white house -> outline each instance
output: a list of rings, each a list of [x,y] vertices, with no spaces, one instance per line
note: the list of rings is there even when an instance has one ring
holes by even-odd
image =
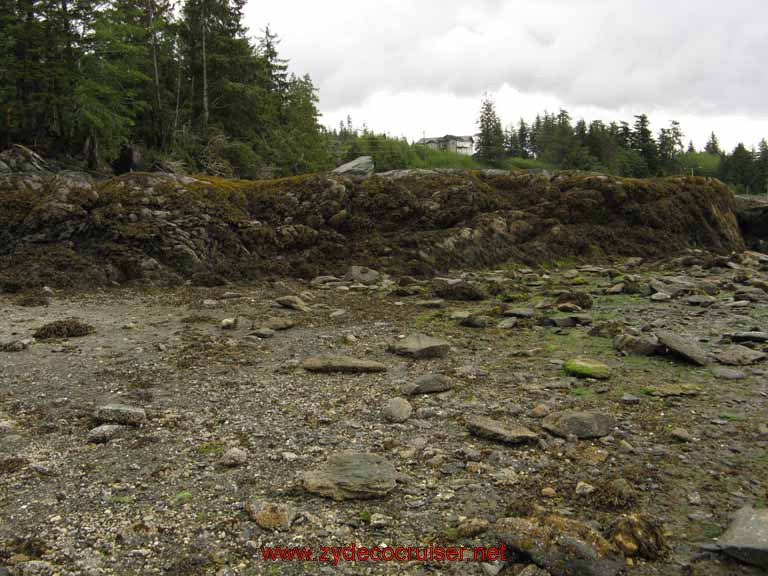
[[[447,151],[463,155],[471,156],[475,153],[474,146],[475,139],[471,136],[460,136],[446,135],[441,137],[423,138],[416,143],[425,146],[431,149],[442,151]]]

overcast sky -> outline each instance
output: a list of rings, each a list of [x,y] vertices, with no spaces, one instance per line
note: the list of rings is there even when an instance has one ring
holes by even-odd
[[[544,110],[567,109],[574,118],[632,121],[633,114],[648,113],[655,133],[672,119],[680,121],[687,138],[701,148],[712,129],[729,149],[741,141],[752,147],[768,134],[768,0],[421,0],[251,0],[246,8],[246,22],[255,36],[268,23],[281,38],[280,53],[291,61],[291,70],[299,74],[309,73],[319,90],[323,124],[335,126],[349,114],[357,126],[365,122],[370,129],[412,139],[445,134],[474,134],[482,94],[492,95],[505,125],[524,117],[528,121]]]

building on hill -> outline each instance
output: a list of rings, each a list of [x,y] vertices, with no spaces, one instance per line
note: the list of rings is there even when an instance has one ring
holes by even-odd
[[[475,151],[474,147],[475,139],[473,136],[462,136],[446,135],[441,137],[423,138],[416,143],[419,145],[423,145],[431,149],[441,151],[446,151],[469,156],[473,155]]]

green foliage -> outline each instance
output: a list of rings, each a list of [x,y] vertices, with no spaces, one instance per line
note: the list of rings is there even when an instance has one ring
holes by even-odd
[[[481,161],[492,165],[496,165],[502,161],[505,155],[505,138],[500,119],[496,111],[494,102],[486,95],[482,102],[480,116],[478,121],[479,133],[476,143],[476,157]]]

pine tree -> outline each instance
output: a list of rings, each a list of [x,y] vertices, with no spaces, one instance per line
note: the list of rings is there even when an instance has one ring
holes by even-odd
[[[709,139],[705,145],[704,151],[710,154],[716,154],[718,155],[723,153],[720,147],[719,142],[714,132],[712,132]]]
[[[499,164],[504,157],[504,134],[501,122],[495,108],[495,103],[487,94],[483,99],[478,124],[480,133],[478,138],[476,156],[480,160],[493,165]]]

